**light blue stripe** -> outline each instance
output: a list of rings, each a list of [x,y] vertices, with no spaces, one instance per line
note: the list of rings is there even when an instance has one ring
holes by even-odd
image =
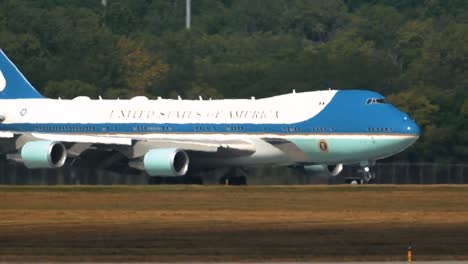
[[[326,135],[322,138],[313,139],[309,138],[294,138],[289,140],[299,147],[306,155],[309,159],[315,163],[335,164],[340,163],[354,162],[357,160],[365,160],[370,156],[378,159],[393,155],[403,150],[414,142],[418,136],[412,137],[405,136],[399,137],[386,138],[367,136],[369,137],[356,137],[344,135],[340,137],[327,138]],[[321,140],[325,141],[327,146],[326,150],[321,150],[319,144]]]

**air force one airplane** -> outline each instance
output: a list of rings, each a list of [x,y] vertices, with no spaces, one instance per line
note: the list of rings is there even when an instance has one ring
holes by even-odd
[[[291,166],[313,170],[322,170],[333,176],[340,173],[344,164],[359,164],[367,171],[376,161],[400,152],[415,142],[419,136],[419,127],[410,117],[387,102],[382,95],[371,91],[359,90],[329,90],[286,94],[262,99],[201,100],[163,99],[150,100],[143,96],[125,100],[95,100],[82,96],[70,100],[44,98],[28,81],[0,49],[0,151],[7,159],[21,162],[29,169],[62,167],[66,163],[79,166],[122,171],[126,167],[146,172],[150,176],[185,176],[198,171],[215,170],[229,171],[234,168],[246,168],[256,166]]]

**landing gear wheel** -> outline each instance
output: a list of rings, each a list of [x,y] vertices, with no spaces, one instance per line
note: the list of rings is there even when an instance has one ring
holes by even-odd
[[[364,184],[363,183],[363,182],[361,178],[347,178],[349,179],[345,179],[345,184],[356,185]]]
[[[238,176],[234,177],[223,177],[221,178],[219,183],[225,185],[247,185],[247,180],[245,176]]]
[[[219,179],[219,184],[224,185],[247,185],[247,172],[245,169],[241,168],[231,168],[225,175]]]

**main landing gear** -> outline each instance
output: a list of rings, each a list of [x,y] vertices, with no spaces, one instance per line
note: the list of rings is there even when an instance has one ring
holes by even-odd
[[[234,168],[230,168],[226,174],[219,179],[218,183],[222,185],[247,185],[247,179],[248,171],[243,168],[238,167]]]
[[[228,167],[224,168],[220,168],[208,170],[192,171],[188,173],[184,176],[170,177],[148,177],[148,184],[152,185],[167,184],[210,184],[233,185],[247,185],[247,178],[248,172],[246,169],[237,167]]]

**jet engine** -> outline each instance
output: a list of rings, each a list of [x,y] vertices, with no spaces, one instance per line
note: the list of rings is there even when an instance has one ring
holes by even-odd
[[[166,149],[154,149],[147,152],[144,157],[143,162],[144,168],[150,176],[181,176],[185,175],[188,169],[189,162],[189,158],[186,152],[182,150],[175,148],[168,148]]]
[[[341,173],[341,172],[343,169],[343,164],[329,165],[324,165],[314,165],[304,166],[304,168],[306,171],[313,172],[318,172],[316,173],[324,172],[328,174],[330,176],[336,176]]]
[[[58,168],[63,166],[66,160],[67,156],[66,148],[63,144],[59,142],[49,141],[31,141],[33,142],[28,142],[22,147],[21,152],[21,159],[26,167],[30,169],[49,168]]]

